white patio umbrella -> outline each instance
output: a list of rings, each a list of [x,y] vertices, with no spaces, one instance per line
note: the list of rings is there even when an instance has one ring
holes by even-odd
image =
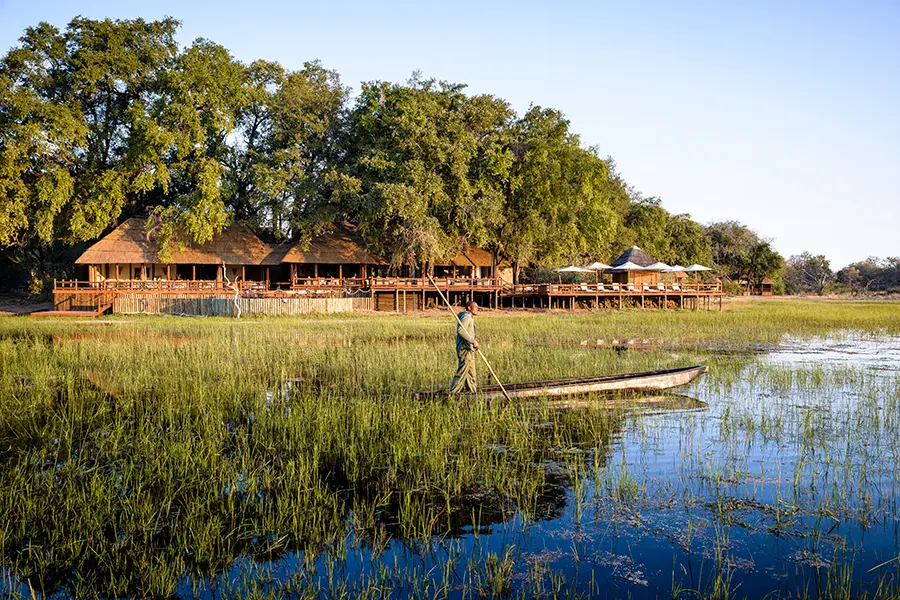
[[[612,267],[611,266],[601,262],[593,262],[585,268],[589,270],[594,271],[595,275],[595,283],[599,282],[599,273],[608,269]]]
[[[574,266],[569,266],[561,268],[553,269],[558,272],[573,273],[587,273],[592,271],[590,269]]]
[[[589,273],[594,271],[584,268],[571,265],[566,267],[554,269],[557,273]],[[558,279],[561,283],[561,274]]]
[[[645,270],[654,271],[665,271],[671,267],[665,263],[661,262],[657,262],[644,268]]]
[[[712,271],[714,269],[701,265],[697,264],[693,264],[683,270],[686,272]]]
[[[596,271],[600,271],[612,268],[611,266],[601,262],[594,262],[587,266],[586,269]]]
[[[671,273],[680,272],[684,272],[687,268],[680,265],[674,265],[664,270],[661,272]]]
[[[698,264],[693,264],[688,267],[685,270],[686,273],[696,273],[704,271],[711,271],[714,269]]]
[[[647,269],[637,264],[630,261],[628,261],[620,265],[610,267],[607,271],[615,272],[638,271],[643,271]]]

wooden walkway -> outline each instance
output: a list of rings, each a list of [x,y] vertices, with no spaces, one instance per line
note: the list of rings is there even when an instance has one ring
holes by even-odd
[[[30,316],[37,317],[98,317],[104,315],[108,311],[112,309],[112,304],[103,305],[92,311],[90,310],[62,310],[40,311],[29,313]]]

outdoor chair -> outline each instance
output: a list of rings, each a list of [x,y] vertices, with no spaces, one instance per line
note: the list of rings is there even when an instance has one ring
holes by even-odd
[[[628,291],[632,292],[637,291],[634,284],[627,284],[625,288],[626,291]]]
[[[661,283],[657,284],[657,290],[661,292],[665,292],[666,290],[665,285]]]
[[[672,285],[672,291],[679,292],[681,291],[680,285],[677,283],[676,283]]]
[[[606,291],[605,285],[601,283],[602,284],[597,284],[597,291],[600,292]]]
[[[590,292],[590,289],[588,285],[584,285],[584,284],[580,286],[581,291],[584,292]]]

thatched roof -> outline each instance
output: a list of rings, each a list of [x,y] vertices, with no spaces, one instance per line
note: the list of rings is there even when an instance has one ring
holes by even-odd
[[[473,266],[480,267],[492,265],[492,254],[478,248],[470,247],[465,251],[457,255],[451,259],[450,264],[463,267],[468,267]]]
[[[649,255],[640,248],[635,245],[624,252],[610,264],[614,268],[618,267],[628,262],[631,262],[642,267],[646,267],[652,265],[658,261]]]
[[[248,265],[272,265],[280,263],[280,255],[273,248],[263,242],[247,228],[241,225],[235,224],[224,229],[210,241],[200,246],[176,250],[172,254],[169,264],[217,264]],[[146,230],[147,219],[134,217],[124,222],[89,248],[76,260],[76,264],[149,264],[162,262],[158,255],[160,247],[158,242],[150,237]]]
[[[470,247],[465,250],[450,260],[449,264],[464,267],[476,266],[477,267],[488,267],[492,266],[492,254],[482,249],[475,247]],[[498,267],[506,267],[510,265],[504,260],[501,257],[498,262]]]
[[[320,235],[314,236],[308,244],[299,242],[290,247],[281,260],[288,263],[327,264],[356,264],[383,265],[388,264],[385,260],[373,254],[366,252],[364,248],[364,241],[357,233],[355,227],[347,223],[342,224],[335,224],[330,232]]]

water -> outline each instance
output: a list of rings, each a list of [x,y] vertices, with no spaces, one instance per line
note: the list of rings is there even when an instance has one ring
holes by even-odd
[[[502,595],[548,596],[574,593],[594,597],[835,597],[846,591],[854,597],[900,586],[900,450],[897,385],[900,368],[900,337],[862,336],[846,332],[830,337],[808,339],[792,338],[767,354],[746,354],[733,381],[708,376],[662,399],[622,414],[599,443],[596,439],[558,449],[559,459],[542,465],[548,475],[530,517],[518,511],[491,489],[456,498],[451,511],[428,540],[404,536],[397,507],[383,507],[377,533],[355,531],[352,499],[344,516],[349,529],[343,543],[311,551],[296,547],[275,558],[243,555],[213,579],[183,578],[176,593],[183,598],[221,598],[260,592],[279,597],[316,590],[327,595],[357,595],[363,590],[400,598],[409,595],[463,597]],[[27,588],[8,573],[0,577],[0,588],[28,595]],[[588,420],[593,408],[578,405],[559,410],[581,411]],[[269,403],[290,393],[287,387],[268,396]]]

